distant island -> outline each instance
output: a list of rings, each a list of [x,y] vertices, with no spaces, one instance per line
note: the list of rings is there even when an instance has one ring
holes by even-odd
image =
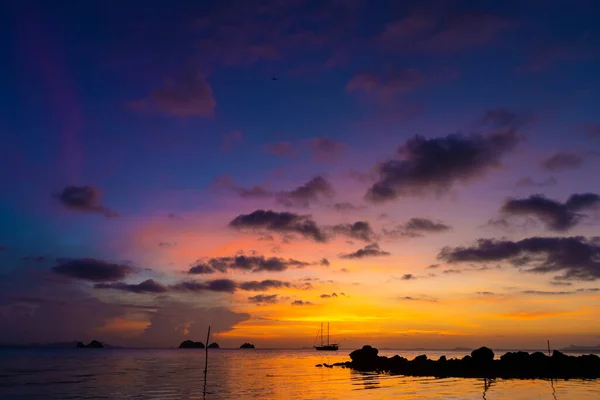
[[[100,342],[96,340],[92,340],[88,345],[86,345],[82,342],[78,342],[76,346],[76,348],[104,348],[104,345]]]
[[[252,349],[256,347],[252,344],[246,342],[246,343],[243,344],[239,347],[242,349],[248,349],[252,348]]]
[[[220,348],[218,344],[215,342],[214,342],[210,344],[209,343],[208,348],[215,349],[216,347],[216,349]]]
[[[329,367],[340,366],[362,371],[375,371],[412,376],[457,377],[482,378],[556,378],[560,379],[581,378],[600,378],[600,357],[593,355],[570,356],[556,350],[549,356],[541,352],[529,353],[521,351],[505,353],[496,361],[494,352],[485,346],[472,351],[469,357],[447,359],[444,355],[437,360],[428,359],[426,355],[419,355],[412,361],[398,355],[392,357],[378,356],[378,349],[366,345],[361,349],[353,351],[350,355],[352,361],[333,364],[316,364],[317,367]]]
[[[600,351],[600,344],[596,346],[583,346],[571,345],[567,347],[561,349],[561,351],[577,352],[594,351]]]
[[[202,342],[195,342],[190,340],[186,340],[180,344],[179,348],[198,348],[202,349],[206,347],[205,346]]]

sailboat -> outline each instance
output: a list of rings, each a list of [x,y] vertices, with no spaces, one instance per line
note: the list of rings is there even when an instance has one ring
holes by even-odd
[[[323,334],[323,323],[321,323],[321,328],[317,336],[318,338],[320,335],[320,344],[319,346],[315,345],[314,346],[316,350],[321,351],[337,351],[339,348],[338,344],[330,343],[329,326],[329,322],[327,325],[327,338],[326,343],[325,345]]]

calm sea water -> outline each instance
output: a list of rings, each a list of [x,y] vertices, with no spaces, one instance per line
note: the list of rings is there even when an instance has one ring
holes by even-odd
[[[0,399],[94,399],[101,398],[144,399],[378,399],[386,398],[405,399],[485,399],[489,400],[556,399],[565,400],[600,399],[600,381],[571,380],[567,381],[527,380],[494,380],[488,388],[483,379],[469,379],[391,376],[386,374],[361,373],[341,368],[316,368],[314,364],[347,361],[349,351],[341,350],[336,353],[317,352],[313,350],[276,350],[260,349],[252,350],[209,350],[209,367],[205,398],[204,393],[204,351],[191,349],[155,350],[114,350],[75,349],[71,350],[0,350]],[[416,356],[419,352],[381,350],[382,355],[400,354],[408,358]],[[461,356],[465,353],[444,352],[448,356]],[[443,353],[429,352],[428,357],[435,358]]]

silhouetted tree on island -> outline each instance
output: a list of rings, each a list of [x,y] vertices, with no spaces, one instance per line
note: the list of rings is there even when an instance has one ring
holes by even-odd
[[[208,348],[214,349],[214,348],[218,349],[219,347],[219,345],[215,342],[214,342],[210,344],[209,343]]]
[[[255,348],[256,347],[252,344],[245,342],[247,343],[242,344],[240,347],[240,348],[245,349]]]
[[[180,344],[179,348],[197,348],[201,349],[205,348],[205,345],[201,342],[195,342],[190,340],[186,340]]]
[[[82,342],[78,342],[76,346],[78,348],[104,348],[104,346],[101,342],[94,340],[93,340],[87,345],[86,345]]]

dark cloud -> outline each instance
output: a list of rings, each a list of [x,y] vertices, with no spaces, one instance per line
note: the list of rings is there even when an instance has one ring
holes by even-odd
[[[389,101],[400,95],[408,93],[413,91],[424,83],[425,78],[419,69],[409,68],[391,68],[383,73],[377,73],[365,71],[360,72],[353,76],[346,86],[347,92],[361,92],[375,97],[376,100],[385,101]]]
[[[427,265],[426,269],[435,269],[439,268],[441,264],[432,264],[428,266]]]
[[[317,176],[306,183],[290,191],[273,191],[261,186],[255,186],[248,189],[239,187],[234,187],[234,189],[239,196],[246,199],[259,198],[266,198],[273,197],[278,203],[287,207],[293,207],[308,208],[311,203],[324,199],[333,197],[335,193],[333,187],[329,181],[321,176]]]
[[[56,197],[66,208],[77,211],[101,214],[108,218],[119,216],[117,213],[102,205],[100,194],[98,190],[90,186],[66,186]]]
[[[416,296],[418,297],[412,296],[404,296],[397,299],[404,301],[413,301],[432,302],[438,302],[438,299],[434,297],[428,296]]]
[[[495,295],[495,293],[487,291],[483,291],[479,292],[475,292],[479,295],[487,296],[491,296]]]
[[[332,229],[334,233],[348,236],[348,237],[364,241],[369,242],[376,240],[377,236],[367,221],[358,221],[351,224],[341,224],[333,226]]]
[[[532,237],[518,241],[486,239],[479,239],[476,245],[469,247],[443,248],[438,255],[438,258],[448,263],[490,263],[505,262],[519,268],[523,271],[542,274],[556,272],[564,273],[554,279],[559,280],[581,280],[588,281],[600,279],[600,245],[598,239],[587,239],[583,237]]]
[[[405,274],[399,279],[404,280],[413,280],[418,279],[412,274]]]
[[[318,242],[325,242],[329,239],[325,234],[309,216],[286,212],[277,212],[269,210],[257,210],[249,214],[242,214],[238,216],[229,223],[229,226],[235,229],[240,229],[263,230],[276,232],[284,234],[289,233],[295,233]]]
[[[275,294],[273,295],[259,295],[248,297],[248,300],[253,303],[262,304],[273,304],[277,303],[277,295]]]
[[[552,281],[551,280],[550,285],[557,286],[571,286],[573,285],[572,282],[558,281]]]
[[[298,300],[296,300],[291,303],[291,304],[295,306],[301,306],[308,305],[312,305],[312,303],[308,301]]]
[[[204,75],[200,73],[195,74],[187,74],[176,80],[172,78],[167,79],[162,87],[154,91],[144,98],[140,100],[130,103],[130,106],[141,110],[156,111],[166,114],[180,117],[195,116],[213,117],[216,103],[213,94],[212,88]]]
[[[426,218],[412,218],[404,224],[398,226],[391,230],[384,230],[384,234],[389,237],[395,238],[398,237],[422,237],[429,233],[442,233],[451,230],[452,228],[440,221],[435,222]]]
[[[176,244],[177,243],[163,242],[159,242],[159,247],[164,248],[171,248],[175,246]]]
[[[180,216],[174,213],[170,213],[166,216],[170,219],[173,220],[182,220],[184,219]]]
[[[580,167],[583,163],[583,158],[577,154],[565,152],[559,152],[543,160],[541,165],[545,169],[551,171],[558,171],[570,169],[576,169]]]
[[[134,268],[125,264],[110,263],[105,261],[87,258],[81,259],[74,259],[58,260],[60,263],[52,268],[55,273],[77,279],[86,280],[94,282],[109,282],[122,280],[129,275],[136,271]]]
[[[540,194],[536,194],[524,199],[507,199],[501,208],[501,212],[510,215],[516,215],[533,216],[539,219],[546,225],[548,229],[556,231],[565,231],[575,226],[584,216],[578,212],[595,206],[600,205],[600,196],[592,193],[587,193],[583,194],[572,194],[564,204],[557,201],[549,199]]]
[[[287,287],[292,287],[292,285],[288,282],[281,281],[277,280],[264,280],[262,281],[251,281],[243,282],[239,284],[239,289],[247,291],[266,291],[271,289],[275,289]]]
[[[171,286],[170,289],[174,291],[185,292],[202,292],[207,291],[222,292],[226,292],[231,293],[235,292],[238,286],[236,282],[232,280],[226,279],[218,279],[204,282],[192,281],[193,280],[185,281],[181,282]]]
[[[330,198],[334,196],[335,192],[330,182],[321,176],[317,176],[309,181],[305,184],[291,191],[284,191],[278,192],[275,196],[279,203],[288,207],[308,207],[311,202],[318,201],[321,197],[326,198]]]
[[[554,296],[552,295],[566,295],[571,294],[574,292],[566,291],[550,291],[530,290],[525,290],[520,292],[523,294],[530,295]]]
[[[357,210],[362,209],[365,207],[363,206],[356,206],[349,202],[340,202],[338,203],[334,203],[332,206],[333,209],[340,212],[353,211]]]
[[[323,258],[320,263],[321,265],[326,266],[330,266],[330,262],[327,258]]]
[[[310,263],[293,259],[286,259],[279,257],[267,257],[260,255],[254,255],[250,256],[242,255],[237,256],[212,258],[189,269],[188,274],[209,274],[217,271],[223,273],[229,270],[240,270],[250,272],[262,272],[266,271],[273,272],[279,272],[284,271],[291,267],[299,268],[311,265]]]
[[[447,274],[459,274],[463,272],[461,270],[453,269],[446,269],[448,270],[443,270],[442,273]]]
[[[327,137],[322,137],[313,139],[309,143],[309,148],[314,158],[319,161],[324,162],[331,162],[335,161],[341,157],[347,150],[347,145],[341,142],[331,139]]]
[[[321,294],[320,297],[323,298],[334,298],[338,297],[337,293],[333,292],[335,293],[329,294]]]
[[[354,252],[353,253],[343,254],[338,257],[348,259],[353,259],[369,257],[384,256],[389,256],[391,253],[381,250],[377,243],[373,243],[366,246],[365,247]]]
[[[535,182],[532,178],[528,177],[527,177],[519,179],[516,183],[516,187],[543,187],[554,186],[557,184],[557,180],[553,177],[551,177],[544,181],[539,182]]]
[[[94,288],[99,289],[111,289],[128,292],[137,293],[164,293],[168,291],[167,287],[166,287],[152,279],[148,279],[138,284],[126,284],[121,282],[105,283],[98,283],[94,285]]]
[[[367,191],[366,198],[372,202],[381,202],[402,196],[415,195],[431,192],[438,194],[444,193],[457,183],[470,181],[481,176],[489,170],[500,165],[501,158],[515,147],[520,139],[516,129],[505,129],[487,135],[477,134],[464,135],[460,134],[452,134],[445,137],[428,139],[418,136],[410,139],[397,150],[401,159],[388,160],[378,165],[379,180]]]

